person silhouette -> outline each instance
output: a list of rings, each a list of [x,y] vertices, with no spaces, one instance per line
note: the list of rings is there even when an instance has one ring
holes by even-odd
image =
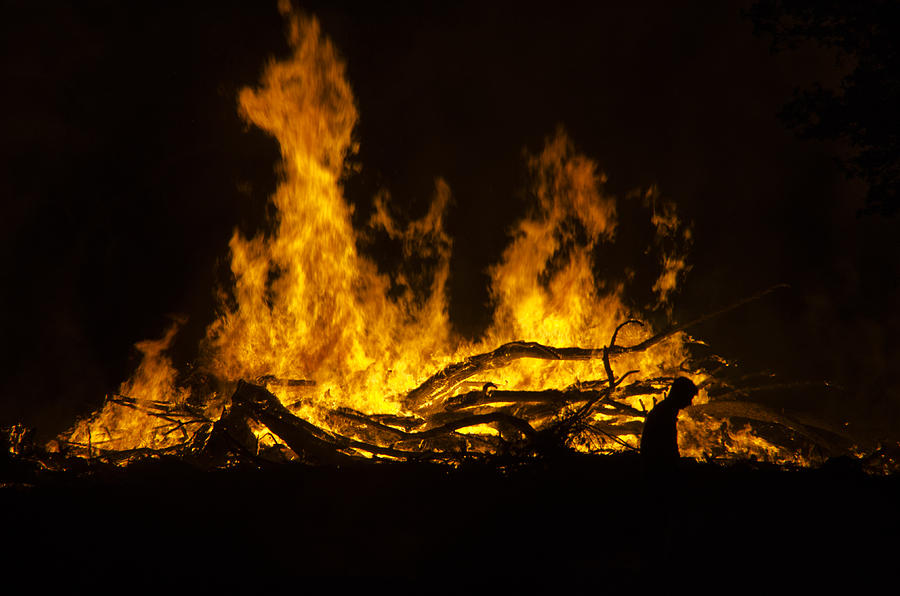
[[[691,482],[680,473],[678,464],[680,457],[677,438],[677,418],[679,411],[689,406],[698,392],[696,385],[688,378],[680,377],[675,379],[665,399],[656,405],[646,416],[640,442],[640,448],[645,484],[644,506],[647,513],[642,520],[644,537],[641,556],[654,561],[654,569],[676,570],[684,560],[683,539],[691,527],[685,515],[697,501],[688,495],[694,494]]]
[[[698,389],[692,381],[684,376],[675,379],[666,398],[655,406],[647,415],[644,424],[640,442],[640,454],[649,471],[660,471],[674,469],[680,457],[677,440],[677,431],[676,427],[678,412],[690,405],[694,397],[698,393]]]

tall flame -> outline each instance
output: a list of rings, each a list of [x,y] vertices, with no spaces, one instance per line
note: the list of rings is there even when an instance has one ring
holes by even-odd
[[[204,372],[219,380],[219,389],[199,396],[175,385],[176,372],[164,354],[175,327],[161,341],[138,344],[146,357],[133,378],[93,418],[81,421],[69,435],[70,444],[106,445],[108,449],[157,448],[178,442],[180,436],[152,431],[155,422],[128,404],[148,403],[158,410],[192,401],[217,413],[227,406],[228,386],[242,379],[307,379],[315,383],[271,385],[278,398],[296,413],[327,426],[321,409],[345,406],[369,413],[405,413],[404,396],[443,366],[512,341],[533,341],[548,345],[604,347],[620,322],[639,315],[625,306],[623,284],[598,283],[595,266],[617,234],[617,201],[604,190],[606,178],[595,162],[578,153],[563,129],[548,138],[543,150],[529,159],[534,202],[527,216],[512,227],[510,243],[490,272],[494,319],[479,341],[466,341],[454,333],[449,320],[446,289],[452,243],[442,225],[451,194],[447,184],[438,179],[428,214],[404,227],[391,218],[387,193],[378,195],[368,227],[400,243],[412,274],[385,275],[358,248],[360,233],[351,222],[352,208],[343,197],[341,181],[347,172],[346,159],[356,150],[352,132],[359,116],[341,58],[316,21],[286,11],[292,56],[267,64],[259,86],[239,93],[240,115],[276,138],[281,148],[281,180],[271,200],[277,212],[269,232],[248,238],[235,231],[229,243],[234,286],[222,300],[222,315],[210,325],[198,362]],[[688,268],[683,254],[690,242],[690,230],[681,225],[673,205],[660,200],[655,188],[642,197],[652,210],[651,223],[657,232],[661,273],[653,288],[661,306],[667,301]],[[542,389],[607,377],[603,363],[597,359],[571,362],[520,360],[477,381],[518,389]],[[684,334],[676,334],[642,352],[617,355],[613,363],[618,370],[635,370],[646,380],[678,374],[686,353]],[[651,335],[652,329],[628,327],[620,334],[619,344],[635,343]],[[631,396],[629,403],[636,411],[653,405]]]
[[[417,305],[413,300],[388,300],[389,279],[378,274],[375,264],[358,253],[350,208],[342,196],[340,183],[346,157],[354,148],[350,137],[358,115],[343,66],[332,44],[322,37],[317,21],[296,17],[291,19],[290,38],[294,51],[289,61],[269,63],[258,89],[245,89],[240,95],[240,111],[246,119],[275,136],[281,145],[283,179],[272,199],[278,214],[274,233],[248,239],[235,232],[230,244],[236,306],[213,324],[209,331],[210,369],[225,379],[256,378],[263,375],[313,379],[333,399],[366,410],[382,406],[385,393],[398,393],[411,381],[421,365],[436,365],[434,359],[446,354],[449,330],[443,287],[446,277],[446,260],[425,305]],[[429,227],[440,233],[442,207],[447,203],[447,189],[439,186],[434,210],[417,226],[424,231]],[[406,354],[423,354],[424,362],[408,362]]]

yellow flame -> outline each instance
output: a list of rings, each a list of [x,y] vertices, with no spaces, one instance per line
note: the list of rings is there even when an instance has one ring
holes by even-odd
[[[329,40],[322,38],[317,21],[293,16],[289,32],[294,54],[289,60],[269,63],[258,89],[241,91],[240,102],[242,116],[277,137],[282,149],[284,178],[272,199],[278,211],[275,233],[246,240],[236,232],[230,243],[237,308],[226,313],[209,331],[210,368],[225,379],[254,378],[262,375],[314,379],[334,403],[364,410],[397,410],[385,397],[401,392],[424,371],[442,363],[448,351],[449,324],[444,297],[446,258],[428,300],[421,306],[410,300],[388,300],[389,279],[378,274],[375,264],[358,253],[349,204],[342,197],[340,182],[346,156],[353,150],[351,134],[358,116],[343,64]],[[442,211],[450,194],[445,185],[439,184],[432,210],[407,233],[410,244],[428,232],[442,233]],[[417,354],[415,362],[406,355]],[[400,235],[391,223],[390,231]]]
[[[480,341],[466,342],[454,334],[449,320],[446,293],[452,244],[443,227],[451,193],[446,183],[438,179],[430,209],[423,218],[403,227],[390,216],[388,194],[378,195],[368,227],[402,243],[405,259],[424,257],[434,264],[424,289],[400,275],[388,278],[356,247],[360,234],[351,223],[352,208],[343,197],[341,181],[347,171],[346,158],[356,150],[352,134],[359,115],[341,57],[314,19],[288,13],[291,57],[268,63],[258,87],[239,93],[240,116],[274,136],[281,147],[281,180],[271,199],[277,214],[270,231],[248,238],[235,231],[229,243],[234,286],[222,314],[209,328],[199,361],[204,371],[226,385],[245,378],[312,379],[316,386],[299,389],[285,384],[269,386],[293,411],[322,425],[321,407],[347,406],[369,413],[403,413],[401,397],[447,364],[519,339],[555,346],[605,346],[619,323],[635,316],[623,303],[624,286],[597,284],[593,266],[617,232],[616,200],[603,189],[607,179],[595,162],[579,154],[562,128],[548,139],[542,151],[529,159],[535,203],[528,215],[511,229],[511,242],[490,272],[494,319]],[[109,400],[95,416],[76,425],[68,441],[117,449],[170,446],[183,439],[190,421],[179,420],[181,435],[121,400]],[[164,354],[175,333],[175,326],[160,341],[137,344],[145,359],[119,393],[151,403],[158,413],[193,396],[176,386],[176,371]],[[607,377],[601,360],[563,362],[520,360],[476,382],[492,381],[502,388],[540,389]],[[673,204],[661,201],[655,188],[646,193],[658,240],[680,237],[680,242],[662,250],[662,272],[653,289],[663,304],[688,268],[683,253],[691,234],[679,221]],[[637,370],[643,378],[676,374],[685,357],[684,336],[677,334],[641,353],[616,356],[615,371]],[[630,345],[648,337],[653,329],[628,327],[619,334],[618,345]],[[227,391],[195,396],[221,410]],[[264,447],[279,443],[264,426],[252,427]],[[637,410],[646,407],[637,396],[627,402]],[[637,444],[636,434],[624,434],[624,443]]]
[[[145,340],[134,345],[142,353],[142,359],[132,378],[120,385],[116,399],[106,401],[102,409],[89,419],[79,421],[70,433],[69,442],[87,447],[90,454],[97,450],[122,450],[142,447],[157,449],[187,439],[189,427],[173,428],[141,412],[139,405],[146,405],[161,412],[183,403],[190,395],[190,391],[176,386],[177,372],[165,352],[170,346],[182,321],[175,321],[160,340]]]

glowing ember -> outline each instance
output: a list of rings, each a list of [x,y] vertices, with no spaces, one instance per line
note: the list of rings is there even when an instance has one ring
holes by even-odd
[[[388,196],[378,196],[369,227],[401,243],[405,259],[433,263],[413,279],[384,275],[357,247],[358,236],[340,186],[358,115],[343,64],[316,21],[286,12],[293,56],[267,66],[259,86],[240,93],[240,115],[276,138],[281,146],[283,178],[271,200],[278,211],[270,233],[247,238],[235,231],[229,245],[235,285],[223,300],[223,314],[210,326],[191,382],[176,383],[180,376],[164,354],[178,328],[174,325],[161,340],[137,344],[145,358],[135,374],[92,418],[80,422],[60,442],[73,452],[91,456],[137,449],[185,449],[205,444],[217,421],[236,419],[241,406],[230,401],[241,379],[267,388],[279,401],[271,405],[258,393],[257,409],[240,418],[255,438],[254,454],[274,449],[287,457],[304,456],[284,446],[290,429],[274,427],[293,419],[309,422],[311,435],[350,455],[400,457],[417,449],[495,452],[512,436],[530,438],[528,430],[567,429],[566,445],[585,451],[614,451],[636,446],[643,416],[676,375],[688,376],[702,389],[681,426],[683,453],[692,456],[750,456],[777,462],[809,463],[815,454],[786,450],[754,434],[752,426],[728,423],[727,415],[766,421],[761,409],[724,413],[708,410],[711,389],[719,386],[712,367],[724,367],[722,360],[693,361],[693,340],[682,331],[659,335],[660,330],[622,322],[643,317],[624,305],[625,286],[599,283],[593,269],[605,246],[618,235],[617,200],[604,192],[605,177],[594,162],[579,153],[561,129],[529,161],[536,201],[528,215],[513,227],[511,242],[490,274],[495,317],[480,342],[467,341],[455,335],[449,322],[446,292],[452,243],[442,226],[452,189],[438,180],[428,214],[404,228],[389,215]],[[680,223],[675,208],[651,189],[644,196],[658,240],[660,275],[653,287],[660,312],[689,268],[684,254],[692,232]]]

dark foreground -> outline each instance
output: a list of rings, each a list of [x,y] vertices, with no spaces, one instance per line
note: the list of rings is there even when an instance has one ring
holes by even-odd
[[[38,590],[45,582],[113,588],[121,578],[177,588],[185,581],[223,585],[297,585],[301,577],[334,575],[428,577],[432,588],[448,589],[463,578],[485,575],[553,583],[581,582],[598,587],[678,578],[677,584],[722,577],[737,580],[783,577],[819,583],[839,578],[864,581],[891,575],[900,557],[900,477],[868,477],[850,464],[837,463],[818,470],[787,471],[748,465],[727,467],[686,463],[671,483],[646,480],[639,461],[630,456],[566,457],[503,467],[478,463],[454,469],[426,464],[362,464],[339,467],[288,466],[203,472],[179,461],[148,461],[123,470],[94,469],[42,475],[27,482],[7,482],[1,490],[6,575]]]

